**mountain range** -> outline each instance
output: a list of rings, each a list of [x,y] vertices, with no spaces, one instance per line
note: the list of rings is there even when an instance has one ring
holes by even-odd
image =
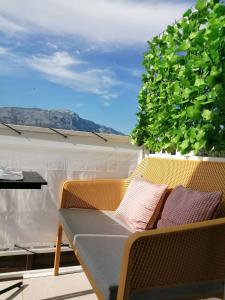
[[[120,135],[124,135],[124,134],[106,126],[97,124],[92,121],[85,119],[81,118],[78,114],[69,110],[47,110],[36,108],[31,108],[9,107],[0,107],[0,121],[9,124],[22,125],[51,128],[71,130],[101,133],[106,133]]]

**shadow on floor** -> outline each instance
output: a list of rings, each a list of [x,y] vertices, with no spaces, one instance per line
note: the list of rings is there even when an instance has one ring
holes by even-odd
[[[59,296],[52,297],[50,298],[45,298],[41,300],[63,300],[70,299],[76,297],[84,296],[87,295],[92,294],[95,292],[91,289],[89,290],[88,290],[72,293]]]
[[[56,276],[62,276],[66,275],[71,274],[83,273],[84,272],[83,269],[79,269],[81,270],[76,270],[66,271],[66,273],[60,273]]]
[[[12,300],[16,298],[27,286],[28,288],[28,285],[26,284],[24,285],[23,285],[18,289],[11,295],[8,297],[4,299],[6,300]]]

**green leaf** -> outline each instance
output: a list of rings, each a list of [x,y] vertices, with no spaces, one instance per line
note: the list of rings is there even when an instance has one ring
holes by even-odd
[[[211,120],[212,116],[212,111],[211,111],[207,109],[205,109],[202,114],[202,117],[207,121]]]
[[[159,73],[156,78],[155,81],[158,82],[162,79],[162,74]]]
[[[183,91],[183,96],[186,100],[188,98],[191,92],[191,89],[187,88],[186,87]]]
[[[202,60],[203,59],[205,63],[210,61],[210,58],[208,54],[206,53],[208,52],[203,52],[202,56]]]
[[[217,16],[218,17],[225,16],[225,5],[219,4],[217,4],[214,9],[214,11]]]
[[[187,109],[187,113],[190,119],[192,120],[196,120],[200,119],[201,115],[201,113],[198,107],[194,106],[189,106]]]
[[[216,81],[216,76],[208,76],[206,79],[207,84],[211,87],[215,85]]]
[[[208,42],[212,43],[212,42],[216,43],[215,42],[219,41],[220,32],[221,28],[217,26],[213,27],[211,27],[207,30],[206,34]]]
[[[216,4],[221,0],[208,0],[210,8],[213,8],[215,5]]]
[[[194,143],[193,147],[194,149],[194,153],[197,155],[200,150],[205,147],[206,143],[206,140],[201,140],[201,141]]]
[[[207,98],[207,96],[206,95],[202,95],[197,97],[196,96],[196,101],[201,102]]]
[[[189,147],[189,140],[185,140],[181,143],[180,148],[180,150],[183,151]]]
[[[170,26],[170,24],[167,28],[167,32],[171,34],[175,33],[174,32],[174,26]]]
[[[203,140],[205,136],[205,131],[203,129],[199,129],[201,130],[198,130],[198,132],[196,136],[197,141]]]
[[[197,0],[196,4],[195,8],[196,6],[196,9],[200,11],[206,8],[207,6],[207,1],[205,0]]]
[[[196,87],[199,87],[205,84],[205,83],[204,79],[198,78],[197,78],[194,84]]]
[[[183,41],[180,45],[177,50],[178,52],[181,51],[185,51],[189,49],[190,47],[190,41],[188,40],[184,40],[186,41]]]
[[[196,129],[192,127],[190,130],[190,137],[194,139],[196,136]]]
[[[174,85],[174,95],[176,96],[180,96],[181,92],[181,88],[178,81],[176,81]]]
[[[191,32],[191,33],[189,37],[191,40],[193,39],[197,36],[197,32]]]
[[[183,17],[189,17],[191,15],[192,11],[193,10],[189,9],[183,14]]]

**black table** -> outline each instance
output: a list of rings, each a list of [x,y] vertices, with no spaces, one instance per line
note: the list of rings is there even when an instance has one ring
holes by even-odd
[[[0,180],[0,189],[41,189],[42,184],[43,185],[47,185],[47,182],[36,172],[25,172],[24,170],[23,175],[23,180]]]
[[[24,170],[23,175],[23,179],[21,180],[0,180],[0,189],[41,189],[42,185],[47,185],[47,181],[46,181],[36,172],[25,172]],[[23,283],[21,281],[0,291],[0,295],[7,292],[12,289],[21,287]]]

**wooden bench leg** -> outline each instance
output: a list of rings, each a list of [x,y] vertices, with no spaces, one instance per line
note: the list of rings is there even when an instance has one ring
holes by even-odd
[[[62,226],[63,225],[59,224],[58,229],[58,233],[56,247],[55,255],[54,266],[54,274],[56,277],[59,273],[60,256],[61,252],[62,235]]]

